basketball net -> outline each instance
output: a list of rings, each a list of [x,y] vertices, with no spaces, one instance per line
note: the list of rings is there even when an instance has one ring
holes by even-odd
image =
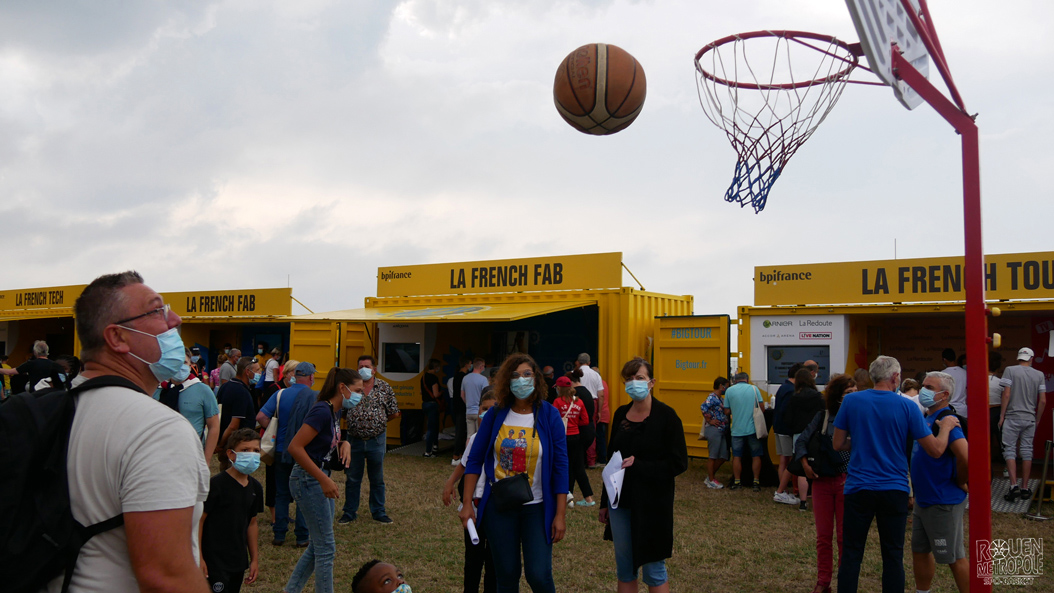
[[[697,85],[700,102],[706,116],[724,132],[738,155],[732,182],[725,194],[726,201],[752,206],[756,214],[764,210],[771,187],[780,176],[788,161],[825,118],[839,98],[858,59],[848,45],[833,37],[795,31],[758,31],[725,37],[704,47],[696,56]]]

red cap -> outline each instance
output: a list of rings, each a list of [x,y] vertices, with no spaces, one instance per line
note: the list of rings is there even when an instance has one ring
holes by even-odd
[[[567,387],[572,385],[571,381],[567,376],[562,376],[555,380],[555,387]]]

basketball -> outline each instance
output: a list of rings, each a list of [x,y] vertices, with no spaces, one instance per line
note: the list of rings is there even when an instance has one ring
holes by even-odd
[[[646,81],[643,69],[634,57],[619,47],[609,44],[597,43],[582,46],[570,53],[561,63],[556,74],[554,86],[554,98],[557,110],[566,122],[581,132],[596,135],[606,135],[618,132],[629,126],[641,112],[646,94]]]

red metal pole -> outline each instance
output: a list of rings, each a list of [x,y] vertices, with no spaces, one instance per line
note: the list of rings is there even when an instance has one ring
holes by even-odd
[[[894,49],[892,62],[895,74],[910,86],[955,128],[962,138],[965,259],[964,279],[966,296],[965,325],[967,368],[967,401],[968,417],[972,419],[968,441],[969,463],[969,523],[971,567],[970,592],[991,592],[991,581],[981,577],[978,541],[987,546],[991,539],[990,437],[988,421],[987,328],[979,169],[978,131],[972,117],[956,107]]]

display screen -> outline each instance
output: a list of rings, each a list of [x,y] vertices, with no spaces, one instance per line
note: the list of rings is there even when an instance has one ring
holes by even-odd
[[[421,343],[384,343],[383,350],[382,372],[386,374],[397,373],[405,373],[418,374],[421,369]]]
[[[767,380],[769,384],[778,385],[788,378],[787,374],[791,366],[796,363],[803,363],[808,360],[814,360],[819,366],[818,374],[816,378],[817,385],[824,385],[829,381],[830,365],[830,346],[808,345],[792,345],[790,346],[767,346],[766,350],[767,366]]]

